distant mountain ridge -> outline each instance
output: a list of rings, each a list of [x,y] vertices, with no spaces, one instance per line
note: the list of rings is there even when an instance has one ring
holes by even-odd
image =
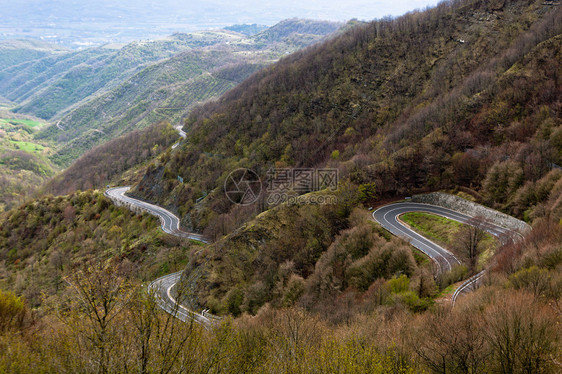
[[[110,45],[86,50],[49,55],[0,70],[0,95],[15,103],[14,112],[30,114],[50,121],[53,125],[40,133],[37,138],[61,145],[51,160],[65,167],[89,149],[122,134],[164,120],[176,122],[194,105],[220,95],[257,70],[287,54],[320,40],[343,25],[337,23],[292,19],[274,26],[275,34],[264,31],[249,37],[239,33],[223,30],[195,32],[188,34],[175,34],[167,38],[150,42],[134,42],[122,47]]]
[[[255,24],[236,24],[238,25],[234,25],[226,27],[224,29],[240,33],[249,36],[256,34],[268,28],[268,26]]]
[[[26,114],[31,114],[44,119],[49,120],[65,112],[68,108],[100,90],[107,90],[129,77],[145,65],[171,56],[178,52],[190,49],[194,43],[173,38],[151,42],[134,42],[121,48],[100,47],[82,51],[59,54],[36,60],[32,60],[0,71],[0,94],[19,105],[13,110]]]
[[[69,51],[65,48],[61,47],[57,45],[35,40],[25,39],[17,39],[13,40],[0,40],[0,71],[8,67],[20,64],[27,61],[37,59],[58,53],[65,53]]]

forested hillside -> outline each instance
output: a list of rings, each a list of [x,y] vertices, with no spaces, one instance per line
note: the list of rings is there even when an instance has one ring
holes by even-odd
[[[180,240],[161,233],[157,219],[147,215],[140,216],[124,208],[116,208],[100,191],[77,192],[63,197],[48,196],[27,203],[7,213],[0,222],[0,289],[12,291],[24,296],[29,306],[38,307],[48,299],[57,300],[67,287],[65,278],[88,265],[104,263],[114,261],[121,266],[128,267],[129,275],[139,281],[149,280],[185,266],[190,243],[183,243],[180,247]]]
[[[450,189],[531,222],[558,222],[562,217],[562,175],[557,165],[561,164],[560,67],[562,13],[560,8],[537,1],[494,2],[458,1],[444,3],[433,9],[354,28],[334,40],[297,53],[256,74],[218,100],[192,110],[184,128],[190,130],[186,145],[162,156],[150,166],[132,194],[167,205],[182,215],[184,224],[220,240],[194,257],[186,274],[191,274],[193,299],[219,313],[255,313],[266,303],[277,306],[294,303],[311,311],[348,295],[360,298],[382,285],[377,279],[390,279],[397,274],[405,274],[415,295],[399,294],[378,300],[383,306],[399,301],[413,310],[426,309],[438,293],[465,275],[458,269],[435,281],[424,278],[430,271],[394,242],[389,242],[351,216],[351,208],[361,201],[377,205],[376,198],[394,198],[422,191]],[[336,207],[268,206],[266,195],[250,208],[230,203],[223,189],[227,174],[240,167],[251,168],[267,182],[270,167],[338,167],[342,183]],[[376,192],[366,200],[361,194],[373,185]]]
[[[187,138],[177,147],[168,147],[177,136],[165,122],[125,135],[87,153],[47,188],[58,194],[117,180],[138,181],[131,194],[170,208],[181,216],[183,226],[206,235],[211,243],[203,244],[162,233],[155,218],[115,206],[98,191],[74,192],[66,196],[43,196],[0,215],[0,372],[58,372],[359,373],[559,373],[562,368],[562,150],[561,90],[562,12],[559,2],[538,0],[452,0],[430,9],[364,24],[351,23],[337,37],[295,53],[259,71],[248,60],[211,70],[212,58],[244,47],[229,44],[200,56],[201,68],[186,64],[190,50],[146,69],[132,78],[150,89],[187,78],[177,70],[169,77],[164,66],[176,63],[214,80],[242,81],[219,99],[193,108],[184,122]],[[479,229],[434,216],[425,230],[446,230],[439,242],[462,261],[448,271],[436,271],[430,259],[373,221],[373,209],[416,193],[441,190],[522,218],[533,227],[525,234],[487,239]],[[331,168],[339,171],[337,189],[287,190],[288,202],[269,202],[270,168]],[[180,322],[158,308],[160,295],[150,294],[149,280],[184,269],[182,281],[162,290],[198,312],[207,309],[221,317],[208,326]],[[262,192],[253,204],[234,204],[226,193],[227,175],[238,168],[251,168],[263,182]],[[452,294],[467,276],[486,270],[477,289],[460,296],[452,306]],[[465,242],[478,252],[470,265],[462,248]],[[274,27],[260,35],[285,35]],[[310,27],[290,19],[304,33]],[[160,101],[158,88],[147,100]],[[415,217],[401,217],[413,227]],[[264,52],[268,61],[279,51]],[[124,116],[123,127],[136,116]]]
[[[144,129],[131,132],[94,148],[75,161],[71,166],[55,176],[40,188],[41,192],[56,195],[67,195],[78,190],[103,189],[108,184],[113,182],[119,185],[130,184],[140,177],[136,175],[142,171],[136,170],[146,162],[155,158],[165,151],[174,143],[178,141],[179,137],[178,133],[169,123],[161,122]]]
[[[160,166],[152,168],[134,193],[172,207],[183,215],[191,211],[200,191],[216,191],[209,203],[190,218],[193,228],[203,228],[196,218],[228,212],[231,206],[219,188],[228,173],[238,167],[248,167],[263,175],[272,166],[311,167],[329,165],[338,168],[356,184],[375,182],[379,193],[386,196],[404,195],[414,191],[459,186],[472,188],[481,200],[522,217],[523,212],[513,199],[518,188],[528,188],[561,163],[560,80],[561,11],[559,6],[546,4],[540,1],[455,1],[443,3],[432,9],[353,28],[334,40],[297,53],[254,75],[218,100],[191,111],[185,127],[190,130],[188,142],[184,148],[160,160]],[[182,175],[190,187],[173,180]]]

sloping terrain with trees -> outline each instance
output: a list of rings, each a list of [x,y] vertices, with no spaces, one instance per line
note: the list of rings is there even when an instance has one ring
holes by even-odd
[[[256,73],[217,100],[195,108],[186,120],[187,139],[177,148],[164,151],[145,164],[131,193],[180,214],[184,228],[203,233],[213,241],[206,246],[167,235],[158,230],[156,219],[115,206],[98,191],[76,192],[67,196],[45,196],[0,215],[0,372],[108,372],[381,373],[556,373],[561,371],[562,260],[561,75],[562,9],[557,2],[528,0],[453,0],[430,9],[352,27],[335,38],[296,53]],[[445,190],[521,218],[533,227],[523,239],[497,244],[483,261],[487,270],[478,289],[450,303],[451,292],[467,274],[481,269],[479,232],[463,226],[454,234],[473,245],[453,249],[464,253],[466,265],[438,275],[432,272],[430,260],[376,224],[367,210],[422,191]],[[326,190],[302,194],[298,203],[269,204],[263,193],[252,206],[232,203],[222,189],[229,173],[240,167],[253,169],[265,182],[269,168],[338,168],[340,175],[334,204],[315,204],[312,199]],[[220,314],[222,319],[210,328],[180,322],[158,309],[157,299],[145,291],[148,280],[185,268],[178,298],[190,306]],[[108,158],[95,157],[81,161],[92,171]],[[139,144],[142,133],[123,140],[125,144]],[[127,165],[128,152],[123,152],[119,165]]]

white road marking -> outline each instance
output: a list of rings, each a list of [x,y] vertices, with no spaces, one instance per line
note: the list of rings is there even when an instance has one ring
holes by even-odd
[[[149,284],[149,290],[153,290],[157,298],[159,307],[174,316],[185,322],[189,319],[208,327],[212,324],[213,320],[218,320],[218,317],[212,319],[204,315],[191,310],[180,304],[171,294],[173,288],[177,283],[181,277],[181,272],[177,272],[159,278]],[[111,199],[130,204],[159,218],[161,223],[162,230],[167,233],[176,236],[206,243],[209,241],[201,235],[185,232],[180,229],[179,218],[172,213],[156,205],[126,196],[125,194],[131,187],[126,187],[108,188],[104,194]],[[167,295],[168,301],[162,299],[162,290]]]
[[[440,262],[446,262],[449,272],[452,268],[452,264],[447,257],[454,259],[458,264],[462,263],[452,253],[428,239],[418,234],[404,225],[398,218],[399,215],[411,212],[425,212],[434,214],[466,224],[473,217],[457,212],[453,210],[429,204],[415,203],[395,203],[378,208],[372,214],[373,219],[394,235],[404,238],[412,245],[431,258],[438,266],[440,272],[444,271]],[[504,241],[512,239],[516,236],[522,238],[522,234],[514,230],[494,224],[490,222],[484,222],[483,225],[484,230]],[[485,273],[485,270],[466,280],[455,292],[452,299],[453,305],[460,294],[479,282]],[[384,213],[380,219],[377,218],[381,211]],[[389,219],[388,214],[392,214]]]

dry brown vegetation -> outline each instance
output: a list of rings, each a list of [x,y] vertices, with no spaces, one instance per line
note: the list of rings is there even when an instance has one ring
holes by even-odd
[[[357,184],[376,183],[378,195],[383,197],[402,196],[420,190],[462,187],[475,189],[485,203],[529,220],[548,196],[548,188],[559,180],[559,172],[551,169],[561,164],[560,79],[561,7],[526,0],[503,2],[498,6],[475,0],[445,2],[428,11],[416,12],[394,19],[386,19],[353,28],[333,40],[297,53],[254,75],[218,100],[193,110],[185,126],[190,131],[189,142],[182,150],[162,157],[150,167],[135,192],[138,196],[158,202],[190,218],[183,223],[197,230],[204,230],[218,215],[227,221],[232,208],[220,188],[229,172],[239,167],[248,167],[264,177],[269,167],[338,167],[342,176]],[[212,195],[202,204],[194,203],[204,192]],[[184,177],[184,184],[177,181],[177,175]]]
[[[212,236],[216,243],[195,249],[156,232],[156,220],[117,209],[96,192],[76,193],[68,197],[47,197],[10,212],[0,223],[0,255],[4,289],[26,295],[24,302],[8,292],[0,293],[0,372],[124,372],[419,373],[555,373],[561,371],[562,259],[562,175],[555,164],[561,164],[560,79],[561,8],[533,0],[497,1],[462,0],[442,3],[433,9],[353,28],[334,40],[300,52],[259,73],[219,100],[194,110],[186,125],[191,131],[186,145],[153,161],[134,193],[171,207],[183,216],[185,224]],[[375,224],[359,204],[417,191],[444,188],[464,189],[482,201],[532,222],[534,230],[523,240],[500,247],[479,290],[460,298],[453,308],[439,297],[449,284],[462,280],[466,267],[434,279],[429,262]],[[263,176],[270,166],[325,166],[339,167],[342,178],[336,205],[267,206],[263,200],[251,207],[232,207],[220,189],[229,171],[248,166]],[[160,310],[140,282],[184,265],[188,261],[185,297],[226,317],[209,331],[192,323],[182,324]],[[208,192],[202,204],[195,201]]]

